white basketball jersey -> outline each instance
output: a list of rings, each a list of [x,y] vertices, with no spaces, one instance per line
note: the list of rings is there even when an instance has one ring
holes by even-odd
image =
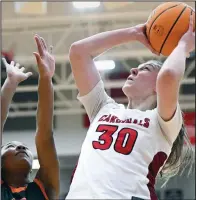
[[[163,121],[157,112],[157,109],[144,111],[133,109],[125,109],[123,105],[117,103],[106,94],[101,80],[90,93],[82,97],[78,97],[83,104],[86,110],[91,122],[88,132],[82,147],[78,163],[67,198],[68,199],[131,199],[135,197],[142,199],[148,199],[155,200],[157,199],[154,188],[155,180],[158,173],[161,169],[170,153],[172,145],[178,134],[181,128],[182,122],[182,114],[178,105],[174,117],[168,122]]]

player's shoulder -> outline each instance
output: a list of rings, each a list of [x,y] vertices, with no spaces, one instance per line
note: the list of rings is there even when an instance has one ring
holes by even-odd
[[[38,179],[34,179],[32,183],[31,181],[28,185],[27,189],[27,193],[28,193],[33,197],[35,197],[36,195],[37,199],[48,199],[48,197],[45,190],[43,183]]]
[[[45,188],[44,187],[43,183],[38,179],[36,177],[34,180],[28,183],[28,188],[32,188],[30,189],[36,188],[37,190],[37,188],[41,189]]]

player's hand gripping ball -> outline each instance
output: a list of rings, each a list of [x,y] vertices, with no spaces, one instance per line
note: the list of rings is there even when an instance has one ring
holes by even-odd
[[[146,24],[146,34],[149,41],[151,45],[158,53],[163,55],[165,56],[169,56],[174,49],[178,44],[178,43],[181,38],[187,31],[189,27],[190,17],[190,16],[192,12],[194,31],[195,29],[195,13],[193,9],[194,8],[192,8],[186,4],[181,2],[168,2],[160,5],[151,13]]]

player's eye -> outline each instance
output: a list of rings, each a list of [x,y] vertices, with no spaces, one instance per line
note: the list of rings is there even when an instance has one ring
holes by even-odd
[[[11,144],[7,146],[6,149],[11,148],[15,147],[13,146],[15,145],[11,145]]]
[[[147,67],[143,67],[145,68],[142,70],[146,70],[150,71],[151,70]]]

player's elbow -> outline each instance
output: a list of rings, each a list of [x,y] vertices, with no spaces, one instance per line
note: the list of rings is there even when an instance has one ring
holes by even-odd
[[[72,62],[72,59],[76,59],[78,57],[83,56],[84,52],[82,45],[77,42],[74,42],[71,46],[69,52],[69,57]]]

